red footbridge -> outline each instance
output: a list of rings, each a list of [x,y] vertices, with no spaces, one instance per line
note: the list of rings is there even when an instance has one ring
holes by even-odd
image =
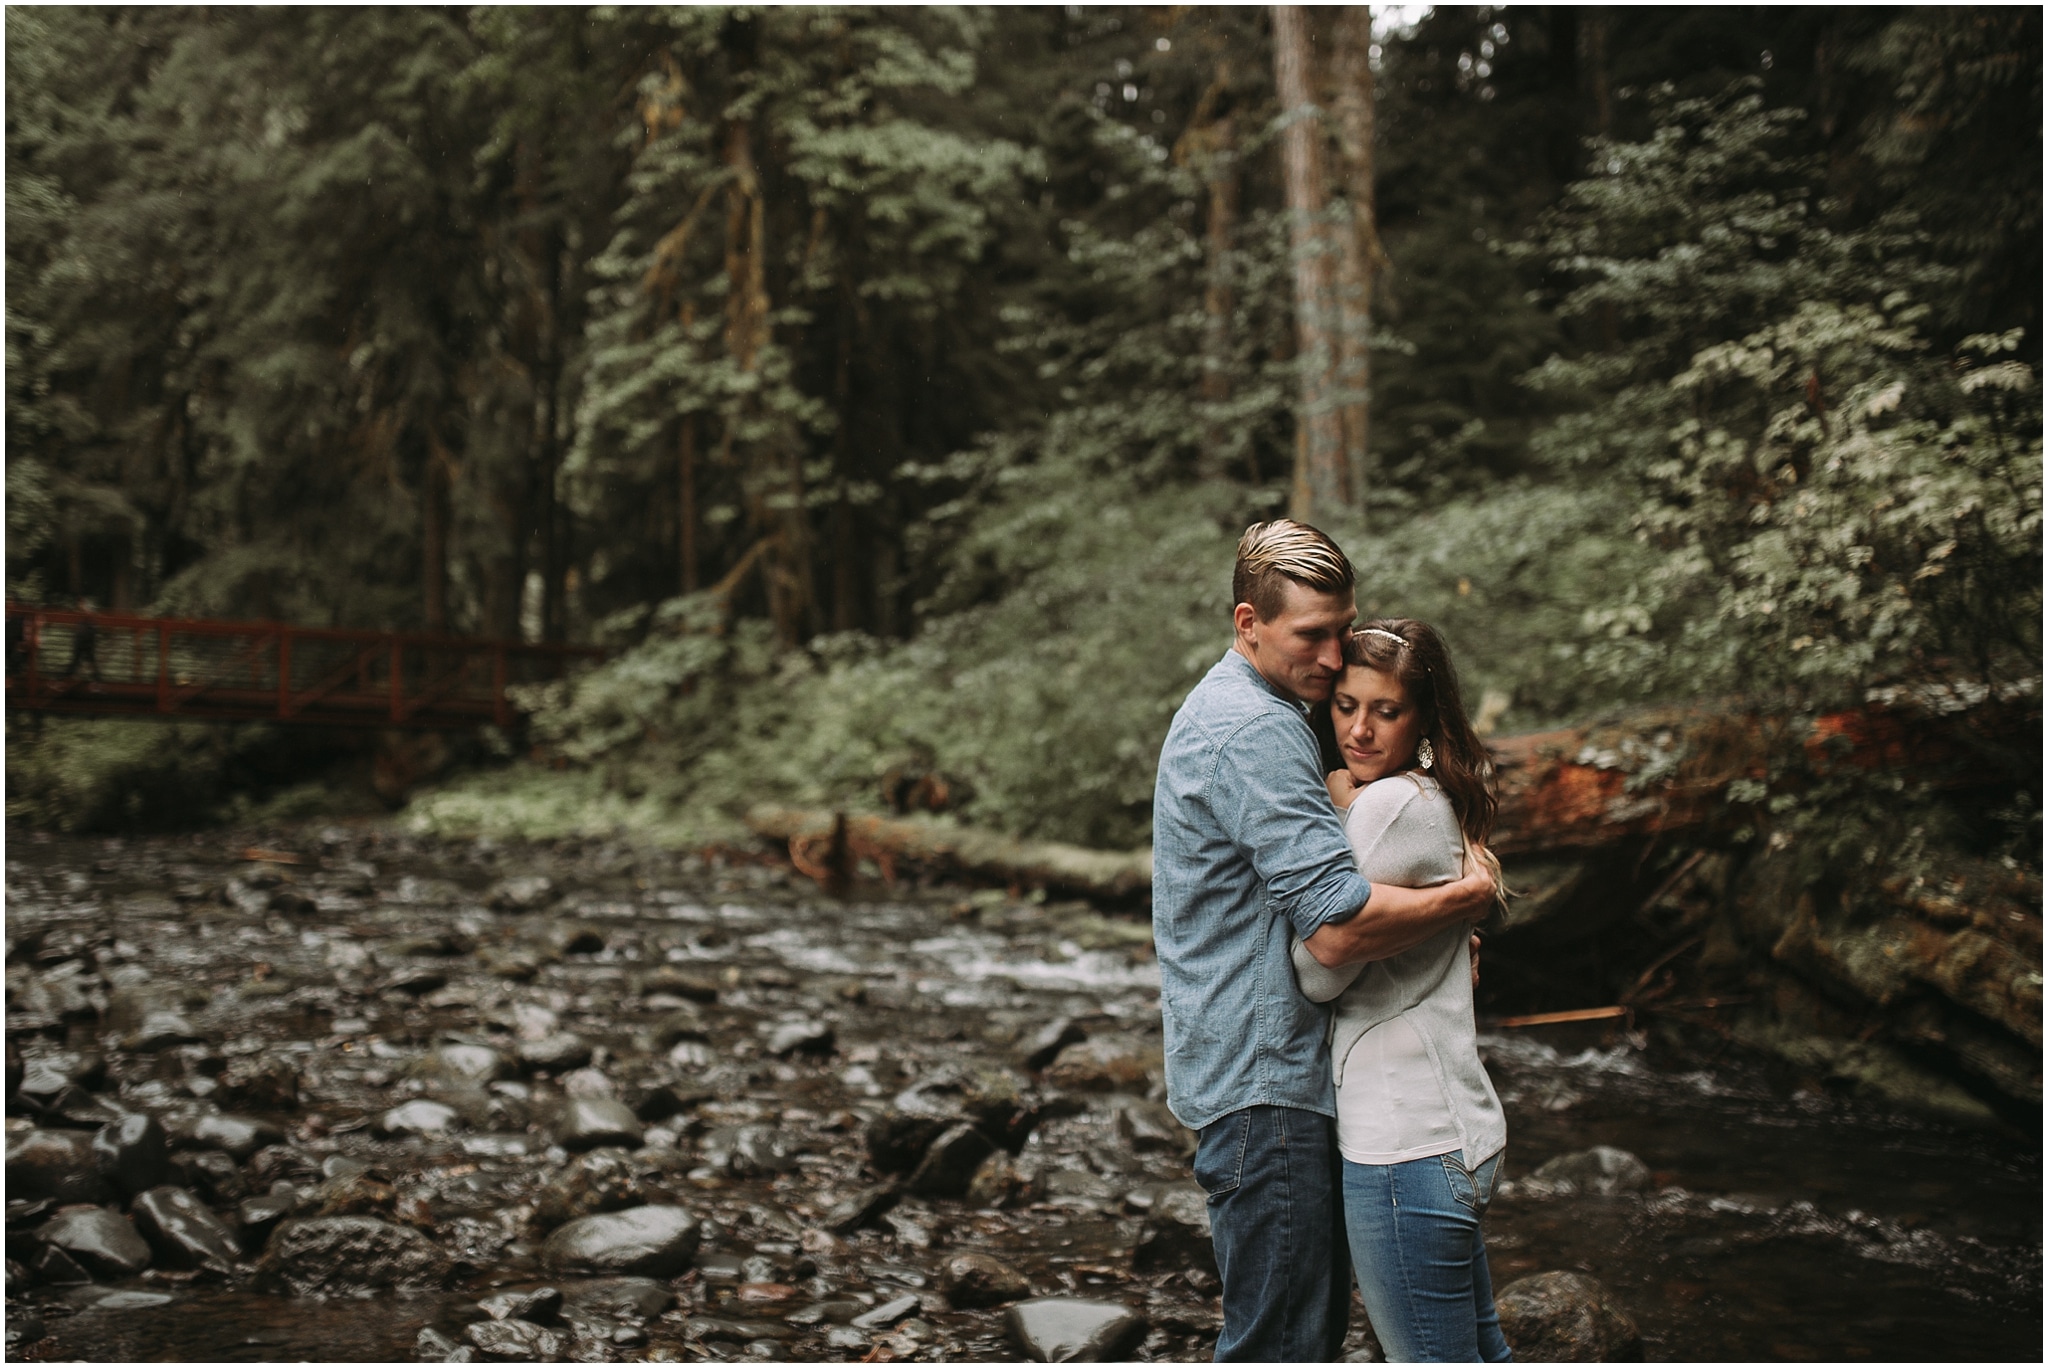
[[[302,628],[278,623],[177,619],[47,608],[7,602],[5,698],[7,710],[65,714],[146,716],[196,720],[258,720],[320,726],[451,728],[514,724],[521,712],[508,687],[560,678],[574,663],[602,657],[598,648],[363,630]]]

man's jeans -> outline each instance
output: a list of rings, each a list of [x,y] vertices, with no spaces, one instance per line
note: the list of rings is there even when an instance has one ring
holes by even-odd
[[[1339,1161],[1331,1119],[1298,1108],[1258,1105],[1226,1115],[1201,1130],[1193,1174],[1206,1193],[1223,1293],[1223,1326],[1214,1357],[1219,1361],[1332,1361],[1340,1357],[1349,1310],[1350,1272],[1338,1193]]]
[[[1493,1196],[1500,1160],[1497,1154],[1469,1172],[1457,1153],[1388,1165],[1342,1164],[1342,1195],[1349,1243],[1366,1311],[1388,1362],[1503,1362],[1511,1360],[1495,1308],[1479,1218]]]

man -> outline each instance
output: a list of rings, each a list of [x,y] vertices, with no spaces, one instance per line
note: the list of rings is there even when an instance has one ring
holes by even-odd
[[[1494,892],[1482,870],[1450,885],[1421,891],[1367,883],[1359,874],[1320,770],[1320,753],[1307,721],[1311,705],[1327,699],[1342,667],[1341,644],[1356,614],[1352,566],[1327,535],[1302,524],[1283,519],[1250,527],[1239,542],[1234,578],[1234,644],[1182,703],[1162,751],[1155,794],[1153,922],[1159,965],[1169,1107],[1200,1136],[1194,1174],[1207,1193],[1224,1295],[1217,1360],[1315,1361],[1338,1357],[1349,1317],[1350,1267],[1342,1221],[1326,1009],[1300,995],[1290,963],[1291,936],[1299,935],[1316,959],[1331,966],[1386,958],[1422,942],[1450,923],[1482,918]]]

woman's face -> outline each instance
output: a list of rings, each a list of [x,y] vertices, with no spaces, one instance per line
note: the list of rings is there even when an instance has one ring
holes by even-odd
[[[1361,786],[1407,768],[1412,763],[1422,734],[1421,711],[1412,704],[1405,687],[1395,675],[1368,667],[1347,666],[1334,685],[1331,708],[1332,722],[1347,770]]]

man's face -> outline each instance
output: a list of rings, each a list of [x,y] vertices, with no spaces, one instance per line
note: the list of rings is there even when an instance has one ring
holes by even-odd
[[[1260,621],[1250,604],[1235,605],[1236,647],[1269,683],[1307,704],[1326,700],[1343,666],[1342,641],[1357,613],[1352,597],[1344,593],[1326,593],[1287,580],[1280,610],[1270,621]]]

